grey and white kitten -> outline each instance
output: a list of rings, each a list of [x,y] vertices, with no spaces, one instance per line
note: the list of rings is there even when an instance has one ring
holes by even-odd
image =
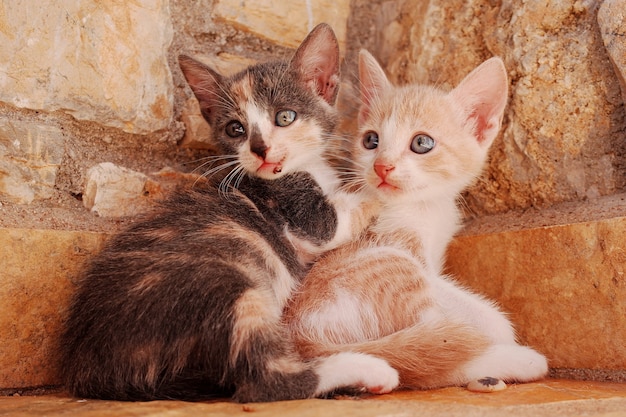
[[[324,23],[315,28],[303,42],[291,60],[254,65],[231,77],[225,77],[191,58],[180,56],[180,65],[222,152],[222,166],[207,189],[184,190],[166,200],[150,215],[109,240],[104,250],[91,261],[78,285],[61,338],[61,370],[70,393],[83,397],[124,400],[182,399],[191,400],[228,395],[241,402],[284,400],[317,396],[342,387],[358,387],[373,392],[386,392],[398,385],[398,374],[385,361],[360,353],[343,353],[305,362],[295,352],[291,337],[281,320],[283,308],[309,267],[308,262],[324,251],[354,237],[368,222],[357,195],[339,192],[339,179],[326,158],[327,145],[337,121],[335,103],[339,77],[338,45],[332,29]]]

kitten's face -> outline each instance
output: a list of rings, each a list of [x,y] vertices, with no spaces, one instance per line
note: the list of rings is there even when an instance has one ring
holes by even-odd
[[[368,118],[361,123],[360,130],[361,134],[355,150],[355,159],[363,171],[365,182],[384,201],[402,198],[427,201],[443,195],[455,195],[480,173],[485,154],[472,133],[471,127],[466,125],[459,110],[446,94],[435,89],[423,86],[409,86],[402,88],[392,88],[374,102]]]
[[[369,53],[361,52],[360,63],[361,91],[362,105],[359,116],[359,127],[361,134],[355,145],[354,154],[355,161],[362,171],[365,183],[385,202],[397,200],[430,201],[443,197],[455,197],[480,174],[486,158],[489,146],[498,133],[507,97],[507,83],[503,65],[499,59],[487,61],[464,79],[454,91],[446,92],[429,86],[417,85],[398,87],[391,85],[380,67]]]
[[[335,128],[337,117],[333,106],[337,95],[339,75],[339,52],[337,40],[330,26],[323,24],[317,26],[305,39],[290,62],[277,62],[255,65],[231,77],[224,77],[199,62],[184,56],[179,57],[181,68],[200,105],[203,115],[211,126],[214,140],[224,155],[230,156],[249,174],[267,179],[275,179],[292,172],[310,169],[322,160],[328,137]]]
[[[237,155],[237,159],[246,171],[259,177],[269,179],[276,178],[287,173],[297,171],[309,162],[322,158],[328,136],[334,129],[336,122],[335,111],[329,104],[322,100],[296,78],[286,65],[279,63],[256,65],[232,78],[224,80],[222,87],[224,92],[219,107],[214,113],[211,123],[215,139],[225,154]]]

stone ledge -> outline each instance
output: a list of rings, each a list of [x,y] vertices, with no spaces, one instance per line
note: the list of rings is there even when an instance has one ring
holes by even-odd
[[[54,367],[55,362],[52,357],[55,340],[54,335],[58,334],[61,320],[72,291],[71,280],[88,257],[100,249],[106,236],[102,233],[50,230],[18,229],[0,229],[0,269],[2,273],[2,284],[0,288],[0,368],[0,388],[30,387],[55,384],[59,382]]]
[[[465,233],[452,242],[448,255],[448,270],[461,282],[499,302],[510,315],[518,330],[521,340],[537,348],[548,356],[552,367],[590,370],[589,375],[607,374],[626,377],[626,285],[624,274],[626,264],[626,217],[615,217],[586,222],[474,235]],[[58,383],[51,356],[54,337],[59,332],[59,324],[72,289],[72,279],[86,259],[101,248],[107,234],[98,232],[34,229],[0,228],[0,267],[3,272],[3,284],[0,288],[0,378],[0,389],[53,385]]]
[[[613,370],[626,373],[626,255],[626,216],[591,221],[477,235],[461,235],[451,245],[448,252],[448,270],[458,281],[495,300],[508,312],[517,329],[521,341],[535,347],[548,356],[552,368],[580,368],[600,370]]]
[[[459,417],[538,417],[569,416],[622,417],[626,408],[626,385],[620,384],[558,380],[549,379],[529,384],[510,385],[506,390],[487,394],[474,393],[459,387],[420,391],[402,391],[376,396],[340,396],[333,400],[317,399],[248,404],[236,404],[224,399],[208,402],[161,401],[141,402],[129,402],[77,399],[62,393],[45,395],[0,397],[0,415],[38,416],[108,416],[123,417],[146,416],[151,417],[174,416],[184,417],[201,415],[239,417],[252,415],[256,417],[292,416],[304,417],[327,416],[360,417],[409,416],[432,417],[436,416]]]

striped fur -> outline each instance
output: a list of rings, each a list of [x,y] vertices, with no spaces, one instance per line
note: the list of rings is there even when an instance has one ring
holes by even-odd
[[[162,203],[152,214],[135,222],[129,229],[110,239],[104,250],[91,261],[79,283],[60,341],[61,369],[69,391],[76,396],[122,400],[182,399],[195,400],[231,394],[236,401],[267,401],[313,397],[345,385],[361,387],[374,392],[387,392],[398,384],[398,374],[381,359],[357,353],[342,353],[304,362],[297,353],[281,317],[284,306],[308,268],[307,261],[349,239],[365,222],[361,212],[352,223],[350,213],[363,203],[358,196],[337,191],[338,179],[324,155],[337,119],[334,108],[339,66],[337,40],[328,25],[319,25],[304,41],[291,61],[255,65],[227,79],[191,58],[182,57],[180,63],[222,153],[206,188],[179,191]],[[297,116],[289,126],[279,126],[276,120],[279,111],[294,110]]]
[[[514,381],[527,381],[543,377],[548,372],[545,358],[530,348],[517,345],[512,325],[493,303],[461,287],[441,272],[446,246],[458,228],[460,217],[456,204],[460,192],[480,174],[489,147],[499,130],[507,97],[507,81],[503,63],[495,58],[483,63],[450,92],[419,85],[395,87],[390,84],[381,68],[369,53],[362,51],[360,58],[360,69],[362,105],[359,120],[362,135],[354,148],[355,163],[362,179],[361,185],[371,191],[382,207],[379,216],[362,237],[324,255],[312,268],[284,315],[303,357],[313,358],[343,352],[358,352],[383,358],[400,372],[401,387],[428,388],[464,384],[473,379],[488,376]],[[424,133],[435,140],[432,150],[422,153],[412,151],[413,138]],[[376,133],[377,143],[372,145],[371,132]]]

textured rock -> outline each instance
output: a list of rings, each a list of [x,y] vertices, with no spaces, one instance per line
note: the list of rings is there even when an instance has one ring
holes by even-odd
[[[87,173],[86,185],[83,194],[83,206],[100,216],[113,218],[133,216],[149,210],[159,200],[163,199],[176,188],[193,187],[205,180],[201,175],[194,173],[187,174],[179,172],[167,167],[158,172],[147,175],[106,161],[90,168]]]
[[[623,102],[626,103],[626,0],[604,0],[601,5],[598,12],[598,22],[604,44],[615,68],[622,90]]]
[[[145,210],[144,197],[146,193],[145,188],[148,177],[144,174],[107,162],[96,165],[88,170],[85,189],[83,196],[83,203],[86,208],[103,217],[120,217],[133,215]]]
[[[0,388],[41,386],[58,383],[53,352],[61,321],[73,289],[71,280],[88,256],[98,251],[104,239],[104,235],[95,233],[62,231],[15,229],[0,229],[0,263],[2,270],[2,284],[0,288],[0,368]]]
[[[448,250],[448,270],[462,283],[498,302],[510,315],[521,339],[548,356],[550,367],[626,370],[626,255],[626,216],[603,220],[490,234],[459,236]]]
[[[181,120],[185,126],[185,133],[179,144],[182,147],[193,149],[213,149],[214,147],[211,141],[211,127],[202,116],[199,104],[196,98],[194,97],[187,100],[181,112]]]
[[[532,0],[521,2],[510,0],[495,2],[484,0],[406,0],[397,11],[394,19],[374,19],[371,23],[380,25],[371,39],[354,37],[355,41],[371,49],[383,62],[392,77],[401,82],[419,81],[452,87],[484,59],[497,54],[504,59],[510,79],[511,96],[501,137],[494,145],[490,164],[483,180],[466,195],[467,206],[477,214],[503,212],[507,210],[550,205],[558,202],[579,200],[612,194],[626,186],[626,120],[620,88],[597,27],[596,15],[599,3],[574,0],[551,2]]]
[[[404,390],[389,394],[358,397],[338,396],[336,400],[315,399],[246,404],[240,404],[224,399],[197,402],[167,401],[132,402],[79,399],[71,397],[65,393],[57,393],[50,395],[21,395],[0,397],[0,415],[27,417],[31,416],[148,417],[176,416],[181,417],[211,416],[218,417],[234,417],[321,416],[361,417],[410,416],[431,417],[439,416],[456,417],[542,417],[567,416],[622,417],[626,408],[626,386],[622,384],[587,381],[547,380],[533,383],[515,385],[513,389],[489,394],[476,394],[459,387],[420,391]]]
[[[167,60],[167,50],[173,35],[167,0],[122,2],[109,3],[92,0],[62,0],[35,7],[31,2],[13,1],[8,8],[6,3],[0,4],[0,100],[18,107],[49,111],[62,110],[81,120],[88,120],[134,133],[145,133],[168,127],[173,115],[172,79]]]
[[[278,45],[289,47],[297,47],[316,24],[326,22],[332,26],[337,36],[342,53],[346,39],[346,26],[350,8],[350,0],[330,0],[277,2],[272,0],[243,1],[237,0],[218,0],[214,11],[216,19],[224,21],[229,24],[269,40]]]
[[[34,123],[0,117],[0,200],[23,204],[31,202],[36,199],[45,199],[52,195],[57,173],[63,158],[64,150],[64,139],[63,132],[58,127],[39,123]]]

